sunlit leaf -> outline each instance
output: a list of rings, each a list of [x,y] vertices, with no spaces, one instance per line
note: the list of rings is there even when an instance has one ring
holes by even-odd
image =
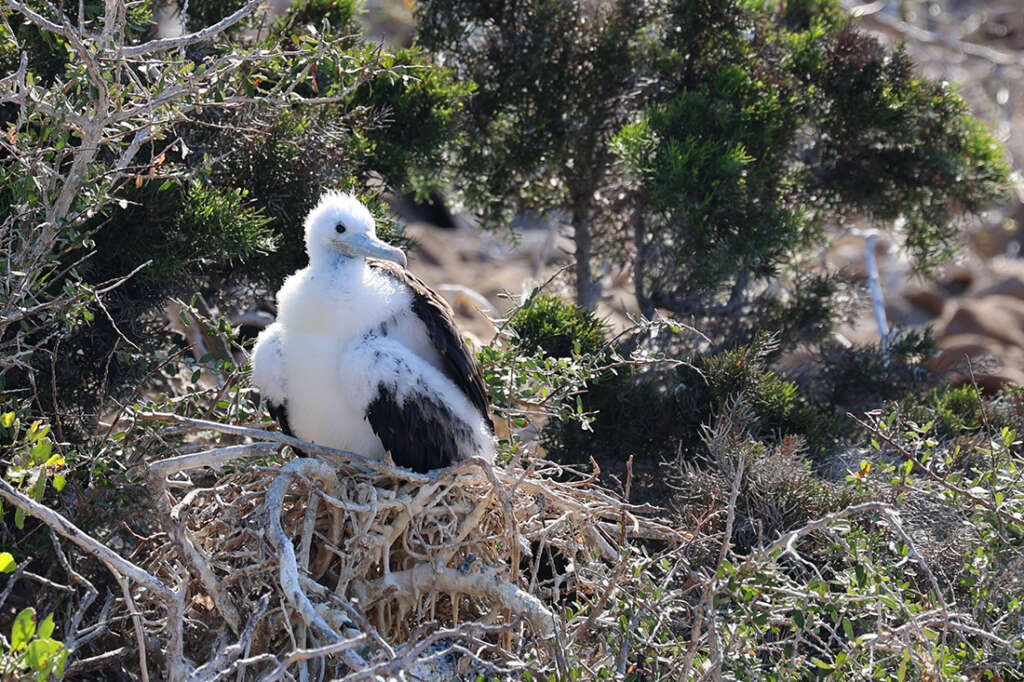
[[[35,609],[31,607],[27,607],[17,614],[13,623],[11,633],[11,650],[18,651],[24,648],[32,638],[36,631],[36,614]]]

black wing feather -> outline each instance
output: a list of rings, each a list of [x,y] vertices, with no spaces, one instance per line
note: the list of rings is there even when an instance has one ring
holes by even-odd
[[[413,293],[413,311],[424,324],[431,339],[441,356],[445,375],[463,392],[480,413],[493,434],[494,427],[489,414],[489,402],[483,377],[475,360],[458,331],[452,310],[445,300],[409,271],[390,261],[367,259],[368,265],[376,271],[389,275],[411,289]]]
[[[285,404],[278,404],[268,400],[267,405],[268,412],[278,423],[282,432],[289,436],[298,437],[291,429],[287,414],[287,409]],[[302,457],[308,457],[308,454],[301,449],[293,447],[296,454]]]
[[[377,395],[367,408],[367,419],[376,434],[397,465],[422,473],[435,469],[449,466],[458,459],[459,444],[470,440],[472,436],[469,427],[454,415],[448,407],[430,395],[420,392],[406,397],[404,404],[399,404],[395,397],[394,388],[380,382]]]

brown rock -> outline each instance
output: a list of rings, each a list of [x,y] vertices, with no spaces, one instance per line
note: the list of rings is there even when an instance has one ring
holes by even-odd
[[[981,389],[990,392],[996,392],[1005,385],[1014,384],[1024,385],[1024,349],[1005,345],[989,337],[973,334],[960,334],[939,339],[940,354],[926,363],[927,367],[934,372],[947,375],[947,384],[956,387],[976,382]]]
[[[928,288],[914,289],[907,291],[905,297],[911,303],[929,313],[934,317],[938,317],[942,315],[946,302],[946,298],[944,294],[933,287]]]
[[[987,337],[976,334],[966,333],[939,338],[938,343],[941,350],[939,354],[926,363],[929,369],[938,373],[944,373],[952,370],[965,369],[968,359],[975,362],[989,358],[999,358],[1004,353],[1004,345]]]
[[[977,298],[984,298],[990,296],[1004,296],[1024,300],[1024,277],[1013,275],[1002,279],[977,292],[973,296]]]
[[[938,333],[939,338],[964,334],[971,334],[994,339],[1006,345],[1024,348],[1024,300],[1011,297],[998,295],[977,299],[969,299],[960,301]]]

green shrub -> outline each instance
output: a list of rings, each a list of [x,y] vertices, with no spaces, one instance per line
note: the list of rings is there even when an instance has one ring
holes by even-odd
[[[907,395],[915,394],[934,385],[938,378],[925,368],[924,362],[937,352],[937,346],[929,331],[892,329],[886,354],[882,352],[879,343],[865,346],[852,346],[831,342],[822,343],[818,349],[818,356],[808,391],[819,402],[826,404],[840,412],[869,410],[881,407],[884,401]]]
[[[749,403],[757,419],[751,431],[758,437],[777,440],[784,436],[797,436],[807,443],[813,453],[821,455],[839,433],[840,421],[831,413],[813,409],[796,384],[768,369],[768,360],[776,347],[768,334],[759,334],[749,346],[707,354],[694,354],[687,363],[675,369],[615,361],[617,348],[606,344],[606,331],[593,312],[551,294],[534,294],[509,319],[515,352],[531,356],[539,352],[550,359],[567,358],[591,371],[580,376],[583,384],[576,396],[578,412],[594,416],[587,420],[549,418],[543,432],[543,444],[552,458],[572,462],[585,461],[590,456],[622,461],[632,454],[655,461],[674,456],[680,449],[692,455],[698,446],[701,426],[710,423],[721,408],[741,397]]]
[[[311,26],[315,29],[319,30],[326,19],[335,35],[343,35],[351,33],[360,33],[360,29],[357,19],[361,3],[356,0],[297,0],[291,4],[285,17],[281,20],[284,25],[283,29],[277,29],[284,33],[304,31],[306,26]]]
[[[965,385],[959,388],[940,387],[934,390],[929,401],[929,406],[938,421],[937,425],[940,433],[947,437],[953,437],[962,433],[980,430],[983,424],[981,395],[976,387],[969,385]]]
[[[0,652],[0,672],[12,679],[26,679],[29,670],[38,682],[44,682],[51,679],[62,680],[69,655],[62,642],[51,638],[56,626],[52,612],[38,625],[36,610],[30,606],[18,612],[12,622],[8,650]]]
[[[831,414],[814,409],[803,395],[796,383],[785,379],[767,367],[767,359],[776,348],[771,336],[762,333],[750,345],[701,359],[697,366],[706,381],[706,391],[701,399],[707,401],[708,416],[715,414],[731,401],[742,399],[748,403],[757,419],[750,429],[756,438],[765,438],[796,435],[804,439],[812,452],[821,455],[838,431],[837,419]],[[689,385],[697,383],[691,379]]]
[[[546,355],[556,358],[578,355],[592,355],[600,353],[606,344],[606,325],[599,320],[594,312],[577,304],[564,302],[558,295],[547,293],[535,293],[529,297],[510,319],[509,326],[516,334],[518,347],[528,352],[543,351]]]

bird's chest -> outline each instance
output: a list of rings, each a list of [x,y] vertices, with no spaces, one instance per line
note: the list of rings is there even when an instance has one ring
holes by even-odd
[[[380,442],[365,418],[365,406],[369,399],[370,386],[361,368],[352,366],[350,348],[330,334],[303,333],[286,340],[284,361],[288,371],[289,392],[288,405],[289,420],[296,435],[303,439],[341,449],[354,451],[369,457],[379,457],[382,453]]]
[[[402,310],[408,310],[411,303],[410,295],[394,283],[373,273],[368,267],[339,269],[322,272],[312,271],[304,272],[287,281],[279,293],[279,317],[287,328],[299,334],[328,336],[337,344],[336,348],[342,348],[364,336],[367,332],[378,328]]]

